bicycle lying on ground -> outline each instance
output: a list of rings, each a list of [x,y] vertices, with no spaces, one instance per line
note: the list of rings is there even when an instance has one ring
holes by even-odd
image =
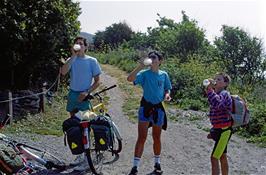
[[[0,174],[6,173],[9,174],[22,174],[24,175],[29,174],[46,169],[50,169],[54,168],[60,171],[62,171],[66,169],[66,165],[58,158],[52,154],[47,152],[47,151],[34,147],[27,144],[18,142],[9,137],[5,135],[0,133],[0,145],[5,146],[12,148],[15,152],[16,155],[12,155],[14,159],[15,156],[19,156],[19,160],[23,161],[22,162],[22,165],[20,169],[16,170],[18,172],[14,172],[14,170],[12,170],[12,167],[8,167],[9,162],[5,162],[4,158],[0,160],[1,165],[6,172],[1,172],[0,170]]]
[[[82,145],[82,150],[77,153],[78,154],[85,152],[90,169],[93,174],[99,174],[100,164],[103,163],[103,159],[105,158],[105,151],[111,152],[111,155],[118,159],[120,153],[122,149],[122,138],[117,126],[114,122],[111,117],[108,113],[103,101],[101,94],[117,86],[113,85],[102,90],[92,95],[89,94],[83,101],[95,99],[97,103],[93,107],[91,111],[82,111],[74,110],[75,114],[75,117],[72,117],[68,120],[71,120],[76,117],[82,120],[77,123],[79,124],[78,128],[81,128],[81,132],[82,137],[79,139]],[[75,144],[68,142],[70,149],[73,144],[76,149],[77,147],[75,142]],[[67,129],[62,129],[65,131],[71,129],[68,127]],[[76,137],[77,134],[73,134],[76,140]],[[69,139],[67,131],[67,138]],[[64,128],[64,123],[62,127]]]

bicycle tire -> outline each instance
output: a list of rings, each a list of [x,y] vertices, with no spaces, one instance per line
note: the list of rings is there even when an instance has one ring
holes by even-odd
[[[85,149],[85,154],[87,158],[88,163],[90,168],[90,170],[94,175],[98,175],[102,174],[100,172],[102,168],[104,156],[103,155],[104,151],[96,151],[95,145],[95,141],[94,134],[90,134],[89,138],[90,142],[89,140],[90,145],[89,149]],[[93,133],[92,130],[89,132]]]
[[[94,151],[96,150],[87,149],[85,150],[85,154],[87,158],[87,159],[90,169],[91,172],[95,175],[101,175],[101,173],[98,173],[99,169],[100,168],[98,168],[94,165],[98,165],[98,162],[95,162],[96,158],[95,160],[93,155],[92,157],[92,154],[98,154]]]
[[[61,160],[51,153],[46,151],[46,150],[41,149],[22,143],[18,143],[17,146],[23,153],[24,154],[26,154],[26,159],[28,159],[29,163],[31,163],[37,167],[39,167],[37,168],[44,167],[41,169],[50,169],[54,168],[60,170],[65,170],[66,168],[66,167],[65,163],[61,161]],[[28,155],[27,151],[30,152]],[[31,155],[33,157],[30,157]],[[35,155],[36,157],[33,156]],[[30,156],[29,155],[30,153]]]

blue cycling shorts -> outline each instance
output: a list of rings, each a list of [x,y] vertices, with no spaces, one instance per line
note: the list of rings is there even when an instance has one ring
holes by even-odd
[[[72,112],[75,109],[79,109],[77,110],[83,111],[92,109],[92,107],[90,101],[88,101],[78,102],[78,98],[81,92],[77,92],[77,91],[70,90],[68,94],[68,97],[66,109],[68,112]]]
[[[145,117],[144,114],[144,107],[140,107],[138,113],[138,118],[139,122],[150,122],[154,125],[159,126],[161,127],[164,123],[164,115],[165,115],[163,111],[164,110],[158,109],[157,108],[158,115],[157,122],[154,121],[154,117],[156,117],[152,115],[148,117]]]

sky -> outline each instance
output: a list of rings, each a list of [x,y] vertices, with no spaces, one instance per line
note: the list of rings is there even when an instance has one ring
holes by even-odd
[[[93,34],[98,31],[104,31],[106,27],[110,26],[115,23],[125,22],[136,32],[146,32],[148,27],[157,27],[158,25],[155,19],[159,19],[157,13],[166,18],[172,19],[176,22],[180,22],[182,19],[182,15],[181,11],[184,10],[190,19],[194,19],[198,22],[198,26],[204,29],[206,36],[209,41],[213,41],[214,37],[221,36],[221,29],[222,25],[227,25],[235,27],[238,26],[246,31],[253,37],[263,38],[264,46],[266,46],[266,0],[208,0],[185,0],[187,1],[175,0],[161,1],[157,0],[153,1],[149,0],[143,1],[137,0],[131,1],[127,0],[121,1],[114,1],[108,0],[104,1],[100,0],[96,1],[86,0],[73,0],[75,1],[79,1],[82,12],[78,19],[81,23],[81,31]]]

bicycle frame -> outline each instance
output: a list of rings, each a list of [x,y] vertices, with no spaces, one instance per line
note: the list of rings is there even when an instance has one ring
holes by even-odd
[[[115,137],[117,140],[118,149],[111,149],[112,155],[118,155],[122,148],[122,138],[119,132],[117,127],[111,118],[112,117],[107,114],[107,109],[104,104],[103,99],[100,95],[101,93],[113,88],[117,86],[115,85],[107,88],[106,88],[99,92],[97,92],[93,95],[88,95],[84,100],[92,99],[95,97],[97,101],[96,105],[93,106],[91,110],[91,111],[96,113],[98,117],[99,116],[102,116],[110,118],[110,125],[112,128],[114,135],[110,137]],[[92,141],[90,135],[91,133],[90,120],[84,119],[86,120],[84,120],[80,122],[82,130],[83,130],[82,135],[82,142],[84,147],[85,153],[87,157],[89,165],[91,170],[94,174],[98,174],[94,166],[93,161],[91,155],[92,151],[96,151],[97,152],[96,154],[100,153],[101,151],[94,150],[91,146]],[[81,116],[84,118],[86,117]],[[87,112],[83,113],[84,114]]]
[[[97,113],[98,110],[99,112],[99,113],[104,115],[105,114],[107,110],[103,102],[98,103],[97,105],[93,106],[92,110],[90,111],[95,112]]]
[[[93,106],[92,111],[92,112],[96,112],[96,114],[98,110],[100,112],[98,113],[104,116],[109,116],[107,117],[111,118],[107,113],[107,108],[106,108],[104,103],[103,100],[103,99],[99,94],[112,88],[116,87],[116,85],[114,85],[99,92],[95,95],[99,103],[97,105]],[[114,126],[113,128],[114,132],[120,141],[121,139],[122,141],[122,138],[117,126],[113,121],[112,119],[111,121],[113,126]]]
[[[18,148],[20,153],[23,154],[23,158],[24,157],[28,160],[33,160],[43,165],[46,165],[47,163],[47,161],[43,159],[31,152],[23,146],[22,145],[17,147]]]
[[[38,152],[42,152],[42,156],[45,154],[50,155],[50,156],[55,158],[55,157],[47,152],[41,150],[37,148],[27,145],[23,143],[20,143],[10,138],[5,135],[0,133],[0,140],[12,146],[15,151],[19,153],[20,154],[24,162],[25,167],[26,169],[28,168],[32,170],[40,169],[40,166],[39,166],[33,162],[28,162],[30,161],[34,161],[42,165],[47,169],[57,168],[56,169],[64,170],[67,167],[64,165],[58,165],[51,161],[45,159],[37,155],[29,150],[30,149],[34,150]]]
[[[107,110],[103,101],[103,99],[99,94],[115,87],[117,86],[115,85],[114,85],[110,87],[102,90],[102,91],[96,93],[92,96],[90,98],[96,97],[98,102],[97,104],[93,106],[91,111],[94,112],[98,113],[98,114],[105,115]],[[83,128],[83,132],[82,141],[84,145],[84,148],[85,150],[90,148],[90,143],[89,130],[90,122],[86,120],[85,121],[81,121],[81,127]],[[119,135],[119,138],[122,139],[118,131],[117,131]],[[112,123],[116,126],[112,120]],[[87,100],[86,97],[85,100]],[[98,112],[96,111],[99,111],[99,114]]]

